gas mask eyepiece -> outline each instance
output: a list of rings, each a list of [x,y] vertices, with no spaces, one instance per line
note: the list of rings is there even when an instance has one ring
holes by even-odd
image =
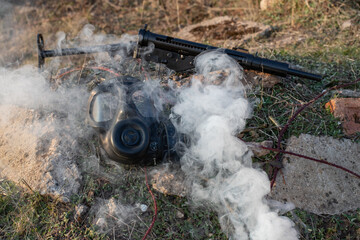
[[[91,92],[88,103],[88,111],[87,122],[98,132],[102,146],[109,158],[124,164],[134,164],[149,165],[160,161],[167,157],[172,158],[176,157],[175,145],[177,141],[177,135],[173,125],[164,114],[156,110],[152,101],[143,91],[143,83],[138,79],[128,76],[124,76],[109,80],[100,84]]]

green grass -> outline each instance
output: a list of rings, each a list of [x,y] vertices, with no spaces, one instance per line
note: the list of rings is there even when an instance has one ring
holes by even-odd
[[[14,184],[8,181],[1,181],[0,186],[1,190],[0,199],[0,239],[114,239],[127,239],[131,235],[133,239],[142,239],[153,217],[153,203],[146,187],[144,177],[139,174],[140,169],[131,169],[118,183],[111,183],[103,177],[85,175],[85,182],[82,192],[72,198],[70,204],[59,203],[51,198],[34,192],[30,193],[25,192]],[[159,211],[156,222],[150,236],[154,239],[203,239],[207,236],[216,239],[227,239],[219,225],[216,213],[205,208],[199,209],[192,208],[186,198],[155,193]],[[90,212],[85,220],[78,222],[73,218],[75,206],[81,203],[90,207],[95,205],[98,198],[105,199],[114,198],[125,204],[143,203],[150,207],[146,213],[136,216],[140,219],[131,219],[133,229],[122,226],[116,228],[107,235],[98,233],[91,221],[95,218]]]
[[[360,210],[341,214],[332,216],[328,215],[323,215],[321,216],[313,214],[310,214],[305,211],[300,210],[296,209],[292,213],[288,213],[287,216],[293,219],[298,222],[302,222],[302,238],[307,239],[327,239],[331,240],[342,239],[357,239],[360,237],[359,233],[360,219]]]
[[[96,232],[94,228],[88,223],[82,224],[72,220],[73,211],[74,205],[60,203],[50,197],[41,195],[35,192],[25,192],[13,183],[8,181],[2,181],[0,184],[0,234],[0,239],[81,239],[85,236],[89,238],[103,239],[105,237]]]

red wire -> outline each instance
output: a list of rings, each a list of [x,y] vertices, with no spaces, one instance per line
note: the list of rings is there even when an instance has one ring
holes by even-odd
[[[155,197],[149,186],[148,181],[146,168],[144,168],[145,174],[146,185],[152,197],[154,204],[154,214],[152,222],[150,226],[146,232],[143,238],[141,239],[144,240],[145,240],[147,236],[148,236],[154,225],[156,220],[157,214],[157,205]]]
[[[121,75],[117,73],[108,68],[106,68],[101,66],[99,67],[90,67],[88,68],[95,69],[106,71],[113,74],[114,75],[118,77],[119,76]]]
[[[357,177],[358,178],[360,178],[360,175],[346,168],[336,164],[322,160],[310,157],[300,154],[286,151],[277,149],[278,148],[272,148],[266,147],[259,145],[254,145],[257,147],[265,149],[272,151],[281,153],[291,155],[309,160],[310,160],[328,165],[342,170],[347,172]]]
[[[80,71],[82,69],[78,68],[72,68],[74,69],[70,69],[70,70],[63,73],[57,76],[56,79],[62,78],[64,76],[72,72],[76,71]]]
[[[324,91],[311,100],[307,103],[301,106],[288,121],[285,125],[281,130],[278,136],[278,140],[277,149],[278,152],[275,157],[276,161],[280,161],[280,153],[282,153],[281,148],[281,143],[283,136],[290,125],[301,112],[310,105],[322,97],[327,93],[332,90],[339,89],[337,88],[342,88],[353,85],[359,82],[360,82],[360,78],[355,81],[332,87],[331,88]],[[275,183],[279,168],[275,168],[271,182],[271,189],[272,189]]]

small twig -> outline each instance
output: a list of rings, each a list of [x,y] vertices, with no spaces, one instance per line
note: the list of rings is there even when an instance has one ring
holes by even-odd
[[[118,11],[122,9],[121,7],[116,5],[112,3],[108,0],[105,0],[105,1],[108,5],[112,7],[116,10],[118,10]]]
[[[270,116],[269,117],[269,118],[274,125],[280,130],[283,128],[281,126],[274,117]]]
[[[217,11],[232,10],[254,10],[254,8],[252,7],[221,7],[223,8],[217,7],[209,7],[205,6],[208,10],[206,11]]]
[[[305,0],[305,4],[312,13],[312,9],[309,4],[308,0]]]
[[[78,79],[78,85],[80,83],[81,77],[84,69],[86,65],[86,64],[85,60],[86,62],[87,53],[84,57],[84,59],[80,72]]]
[[[142,5],[141,18],[141,24],[143,22],[144,10],[146,0],[143,0]]]
[[[291,26],[294,27],[294,20],[295,10],[296,4],[294,0],[292,0],[291,16]]]
[[[33,193],[34,193],[33,189],[32,189],[28,183],[27,183],[25,179],[21,178],[21,182]]]
[[[114,216],[108,213],[105,213],[106,215],[120,222],[126,226],[129,227],[131,226],[129,225],[123,221],[121,219]],[[133,229],[139,233],[143,233],[139,230],[135,229]]]
[[[147,171],[146,168],[144,168],[145,176],[146,185],[151,196],[153,200],[154,206],[154,212],[153,219],[150,226],[149,227],[144,236],[142,239],[143,240],[147,239],[146,238],[150,233],[155,223],[157,216],[157,205],[155,197],[153,193],[150,188],[148,181],[147,175]]]
[[[178,0],[176,0],[177,15],[177,19],[178,29],[180,30],[181,29],[180,22],[180,17],[179,8],[179,4]]]
[[[134,221],[133,226],[129,235],[129,240],[131,240],[132,235],[136,224],[136,221],[135,223]]]
[[[295,223],[296,221],[297,225],[300,225],[305,231],[306,236],[303,238],[308,239],[309,239],[308,236],[308,232],[305,230],[307,230],[307,226],[297,215],[294,211],[295,210],[291,210],[290,212]]]

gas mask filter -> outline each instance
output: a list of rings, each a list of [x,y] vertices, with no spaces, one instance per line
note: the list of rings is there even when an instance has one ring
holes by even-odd
[[[109,158],[120,163],[133,165],[137,164],[144,165],[152,165],[166,158],[173,159],[177,157],[175,146],[178,140],[177,134],[173,125],[163,113],[156,110],[152,100],[148,97],[143,90],[143,83],[139,79],[128,76],[123,76],[116,78],[107,80],[100,84],[91,92],[88,103],[88,112],[87,121],[96,131],[99,135],[101,144]]]

